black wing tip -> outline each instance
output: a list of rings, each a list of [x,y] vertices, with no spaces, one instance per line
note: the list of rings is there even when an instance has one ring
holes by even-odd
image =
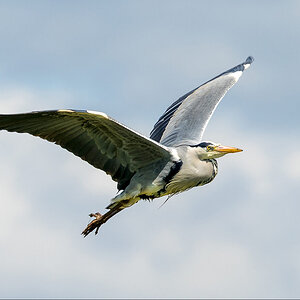
[[[254,57],[252,56],[248,56],[244,63],[245,64],[249,64],[253,63],[254,59]]]
[[[255,59],[251,56],[248,56],[246,60],[242,63],[226,71],[218,76],[217,77],[227,74],[236,72],[240,71],[242,72],[248,68],[252,63],[254,60]]]

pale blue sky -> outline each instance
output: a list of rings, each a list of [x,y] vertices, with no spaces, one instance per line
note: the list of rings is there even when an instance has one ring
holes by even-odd
[[[219,174],[211,184],[174,196],[163,208],[157,209],[165,199],[157,199],[153,203],[141,202],[118,215],[101,228],[99,235],[83,239],[79,234],[88,222],[89,212],[102,211],[116,192],[115,185],[108,176],[57,146],[30,136],[0,132],[0,171],[0,297],[127,297],[300,297],[299,183],[300,179],[299,103],[300,1],[154,1],[0,1],[0,112],[7,113],[60,108],[90,109],[104,112],[147,136],[156,120],[172,102],[193,88],[243,61],[251,54],[256,60],[220,104],[206,130],[205,139],[243,148],[244,152],[219,159]]]

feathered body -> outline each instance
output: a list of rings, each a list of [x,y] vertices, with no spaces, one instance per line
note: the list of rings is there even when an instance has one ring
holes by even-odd
[[[28,133],[57,144],[99,169],[104,171],[116,181],[119,192],[117,196],[113,198],[106,214],[102,215],[100,213],[92,214],[96,219],[91,222],[83,232],[84,237],[95,229],[97,233],[101,225],[118,212],[142,199],[150,199],[179,193],[194,187],[203,185],[212,181],[216,175],[218,170],[216,159],[228,153],[239,152],[239,148],[226,147],[210,142],[203,142],[201,138],[211,116],[219,103],[229,89],[238,81],[244,70],[248,68],[253,61],[253,57],[248,57],[246,61],[212,79],[189,92],[173,103],[158,120],[148,138],[128,128],[101,112],[67,109],[52,111],[42,111],[20,114],[0,115],[0,130],[6,130],[11,132]]]
[[[197,186],[202,186],[212,181],[217,174],[218,170],[217,161],[214,159],[200,159],[205,151],[200,147],[181,146],[171,149],[172,152],[172,160],[163,166],[159,163],[150,167],[146,167],[138,171],[132,178],[129,185],[125,189],[125,190],[112,199],[112,203],[107,208],[113,208],[117,202],[122,202],[124,207],[129,207],[141,199],[153,199],[168,195],[178,194],[179,193]],[[143,185],[139,184],[143,181]]]

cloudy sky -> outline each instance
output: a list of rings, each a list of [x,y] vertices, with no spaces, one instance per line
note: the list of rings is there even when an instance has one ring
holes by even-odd
[[[211,184],[177,195],[160,208],[164,199],[156,199],[153,203],[141,202],[121,213],[102,227],[98,236],[91,235],[84,239],[80,233],[89,221],[89,212],[102,211],[116,192],[115,183],[104,173],[57,146],[25,134],[0,133],[0,297],[214,297],[300,297],[300,196],[299,189],[300,173],[299,106],[300,1],[131,1],[0,1],[0,112],[7,113],[63,108],[86,109],[102,111],[147,136],[164,109],[183,94],[220,73],[244,61],[248,55],[254,55],[255,61],[220,104],[206,130],[205,139],[243,148],[244,152],[219,159],[219,174]]]

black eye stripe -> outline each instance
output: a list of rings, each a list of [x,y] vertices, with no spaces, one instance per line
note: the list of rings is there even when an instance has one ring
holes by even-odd
[[[202,143],[195,145],[190,146],[193,147],[200,147],[205,148],[210,145],[214,145],[212,143],[208,142],[200,142]]]

